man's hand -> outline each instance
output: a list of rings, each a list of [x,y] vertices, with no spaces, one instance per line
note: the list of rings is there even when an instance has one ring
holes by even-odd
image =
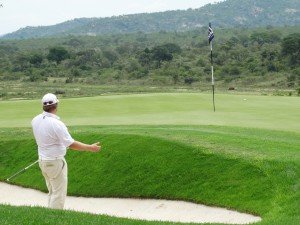
[[[91,148],[90,148],[92,152],[96,152],[100,151],[101,148],[100,143],[101,142],[96,142],[98,143],[95,143],[89,146],[91,146]]]

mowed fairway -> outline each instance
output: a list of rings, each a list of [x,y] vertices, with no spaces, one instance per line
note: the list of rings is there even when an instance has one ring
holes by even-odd
[[[139,125],[143,124],[154,125],[163,125],[167,124],[174,125],[217,125],[262,128],[278,130],[295,131],[300,131],[300,124],[299,120],[300,110],[300,99],[296,97],[254,96],[220,94],[216,96],[216,113],[212,112],[212,96],[208,94],[142,94],[106,96],[85,98],[62,99],[60,105],[59,114],[68,125]],[[33,116],[41,111],[40,100],[33,101],[10,101],[0,102],[0,127],[22,127],[30,126],[30,122]]]
[[[103,146],[102,152],[98,155],[72,151],[68,151],[67,160],[69,164],[69,194],[77,196],[120,197],[176,199],[230,208],[261,216],[263,220],[257,224],[276,225],[299,225],[300,218],[300,99],[293,97],[250,96],[236,95],[217,95],[217,112],[212,113],[211,96],[207,94],[145,94],[92,97],[94,98],[61,99],[59,116],[69,125],[70,132],[76,139],[87,142],[101,141]],[[36,159],[36,147],[31,133],[30,122],[33,116],[40,112],[40,101],[14,101],[0,102],[0,180],[4,181],[7,177]],[[169,224],[165,223],[138,221],[70,212],[65,212],[35,208],[0,206],[0,224],[143,224]],[[37,166],[18,177],[14,182],[19,185],[26,186],[46,191],[45,185]]]

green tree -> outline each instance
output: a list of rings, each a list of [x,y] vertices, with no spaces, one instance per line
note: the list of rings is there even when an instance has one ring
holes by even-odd
[[[32,55],[31,55],[29,59],[29,62],[34,65],[37,66],[39,66],[42,62],[44,58],[43,59],[43,55],[36,53]]]
[[[252,33],[250,37],[253,42],[257,42],[261,46],[266,43],[275,43],[279,41],[280,41],[281,37],[279,36],[282,35],[278,32],[276,31],[272,31],[260,32],[256,31]]]
[[[165,48],[170,52],[168,53],[175,54],[180,54],[182,51],[181,47],[178,45],[174,43],[168,43],[161,46],[161,47]]]
[[[110,49],[111,50],[105,50],[103,51],[103,55],[110,63],[110,65],[114,65],[112,64],[117,61],[119,57],[118,55],[114,50]]]
[[[165,46],[157,46],[152,49],[152,58],[157,61],[158,68],[159,67],[160,67],[162,62],[165,61],[171,61],[173,58],[173,56]]]
[[[54,47],[49,49],[49,54],[48,52],[47,59],[50,61],[55,61],[59,64],[62,61],[66,59],[70,58],[70,55],[68,51],[63,47]]]
[[[151,62],[151,54],[149,49],[147,47],[138,57],[139,63],[143,66],[147,66],[148,69]]]
[[[300,33],[289,34],[286,38],[283,39],[281,43],[282,47],[282,55],[285,56],[289,56],[290,58],[290,63],[293,65],[299,64],[300,58]]]
[[[13,71],[16,72],[20,71],[24,72],[26,69],[30,67],[29,58],[27,54],[20,53],[18,54],[17,54],[13,61]]]

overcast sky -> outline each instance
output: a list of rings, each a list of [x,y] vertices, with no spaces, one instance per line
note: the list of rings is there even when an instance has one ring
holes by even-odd
[[[213,3],[221,0],[0,0],[0,35],[18,30],[20,28],[28,26],[51,25],[55,24],[76,18],[87,17],[107,17],[115,15],[120,15],[147,12],[154,12],[179,9],[198,8],[208,3]]]

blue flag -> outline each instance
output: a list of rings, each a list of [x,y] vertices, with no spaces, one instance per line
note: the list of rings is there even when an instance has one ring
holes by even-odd
[[[208,35],[209,45],[212,40],[213,40],[214,36],[213,29],[211,27],[211,23],[209,23]]]

